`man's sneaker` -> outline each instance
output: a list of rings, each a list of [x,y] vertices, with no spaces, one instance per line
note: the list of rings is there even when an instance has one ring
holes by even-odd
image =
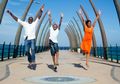
[[[54,71],[57,72],[57,66],[54,66]]]
[[[36,70],[37,65],[35,64],[33,64],[31,65],[33,70]]]
[[[58,64],[55,65],[58,66],[59,66],[59,62]]]
[[[27,67],[30,69],[32,69],[32,65],[30,63]]]

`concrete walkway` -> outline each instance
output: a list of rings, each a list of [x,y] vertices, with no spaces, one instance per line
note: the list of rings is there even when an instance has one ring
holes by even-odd
[[[40,53],[36,55],[37,59],[37,70],[35,71],[28,69],[27,66],[28,64],[26,60],[28,59],[25,57],[17,58],[12,60],[1,62],[0,63],[0,84],[35,84],[37,83],[25,81],[24,79],[27,78],[41,76],[39,77],[48,76],[68,76],[83,77],[87,77],[94,78],[96,81],[88,84],[120,84],[120,64],[110,62],[104,61],[106,60],[91,57],[90,60],[90,67],[87,69],[85,65],[85,58],[82,54],[66,51],[60,51],[60,64],[58,68],[58,72],[54,72],[51,68],[52,64],[52,60],[50,54],[50,52],[46,52]],[[87,84],[89,83],[84,83]],[[39,84],[41,84],[40,82]],[[69,84],[68,82],[67,84]]]

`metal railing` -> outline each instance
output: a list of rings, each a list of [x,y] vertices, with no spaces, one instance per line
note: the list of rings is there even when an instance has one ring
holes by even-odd
[[[2,61],[12,58],[22,57],[25,56],[25,46],[24,45],[20,45],[16,46],[17,45],[12,45],[11,43],[9,44],[5,44],[5,42],[2,44],[0,44],[0,60]],[[35,49],[36,53],[37,53],[41,52],[46,51],[50,48],[46,46],[36,46],[36,51]],[[17,47],[17,48],[16,49],[16,47]]]
[[[110,45],[110,46],[106,48],[102,47],[96,47],[97,51],[96,50],[97,53],[95,57],[101,58],[104,59],[104,50],[102,49],[106,49],[107,53],[107,60],[111,60],[110,61],[119,63],[120,59],[120,46],[115,45],[115,46]],[[92,48],[91,51],[91,55],[94,55],[94,48]]]
[[[22,57],[25,56],[25,47],[26,46],[22,45],[17,46],[17,49],[16,46],[17,45],[12,45],[11,43],[7,44],[5,44],[5,42],[2,44],[0,44],[0,60],[3,61],[9,59],[18,57]],[[120,46],[115,45],[117,46],[111,46],[110,44],[110,46],[106,48],[102,47],[96,47],[96,52],[94,48],[91,49],[91,55],[95,56],[94,55],[94,51],[95,52],[97,53],[95,57],[101,58],[104,59],[104,54],[105,56],[104,51],[105,48],[107,52],[107,59],[113,62],[115,62],[119,63],[120,59]],[[47,46],[36,46],[36,51],[35,49],[36,53],[38,53],[43,52],[49,50],[49,47]],[[59,47],[60,50],[68,50],[71,48],[69,47]]]

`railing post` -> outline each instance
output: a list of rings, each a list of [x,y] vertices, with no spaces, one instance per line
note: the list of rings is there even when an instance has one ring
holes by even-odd
[[[37,53],[37,46],[35,46],[35,53]]]
[[[117,64],[119,62],[118,53],[118,47],[116,43],[116,50],[117,60]]]
[[[15,46],[14,44],[13,54],[13,58],[15,58]]]
[[[11,49],[11,43],[9,44],[8,53],[8,59],[10,59],[10,55],[11,51],[10,53]]]
[[[21,43],[19,50],[18,51],[20,52],[20,56],[21,58],[22,49],[22,45]]]
[[[98,57],[100,56],[101,58],[102,54],[102,47],[100,45],[99,50],[100,55]]]
[[[108,59],[107,54],[107,47],[104,47],[104,59],[107,60]]]
[[[38,46],[38,54],[40,51],[40,46]]]
[[[93,47],[94,57],[96,57],[97,53],[97,49],[96,51],[97,47]]]
[[[41,46],[41,52],[43,52],[43,46]]]
[[[104,47],[101,46],[101,57],[100,55],[101,59],[102,59],[104,55],[103,53]]]
[[[2,54],[1,61],[4,61],[4,53],[5,41],[3,44],[2,50]]]
[[[99,55],[99,51],[98,48],[99,50],[98,46],[96,50],[97,52],[96,57],[100,56]]]
[[[103,48],[104,47],[100,46],[100,57],[104,56],[103,55]]]
[[[38,52],[40,52],[40,46],[38,46]]]
[[[112,46],[110,44],[110,54],[111,60],[113,63],[112,51]]]
[[[101,45],[99,49],[100,53],[100,57],[101,57],[103,52],[102,51],[102,47]]]
[[[23,45],[23,57],[25,54],[25,45]]]

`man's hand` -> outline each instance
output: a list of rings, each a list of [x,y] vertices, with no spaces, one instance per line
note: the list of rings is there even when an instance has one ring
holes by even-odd
[[[99,10],[97,14],[97,16],[100,16],[101,15],[101,11]]]
[[[101,15],[101,11],[99,9],[98,14]]]
[[[48,14],[49,20],[50,25],[52,25],[52,19],[50,10],[48,10]]]
[[[8,9],[6,12],[10,14],[11,13]]]
[[[44,9],[44,3],[41,8],[42,12]]]
[[[62,19],[64,16],[64,14],[62,13],[60,15]]]
[[[82,16],[82,9],[80,9],[79,12]]]
[[[51,15],[50,9],[48,12],[48,15]]]
[[[13,13],[12,15],[12,11],[11,13],[8,9],[6,12],[16,21],[18,21],[18,19]]]
[[[40,7],[39,12],[37,16],[39,20],[40,19],[42,15],[44,8],[44,4]],[[36,18],[35,19],[36,21]]]

